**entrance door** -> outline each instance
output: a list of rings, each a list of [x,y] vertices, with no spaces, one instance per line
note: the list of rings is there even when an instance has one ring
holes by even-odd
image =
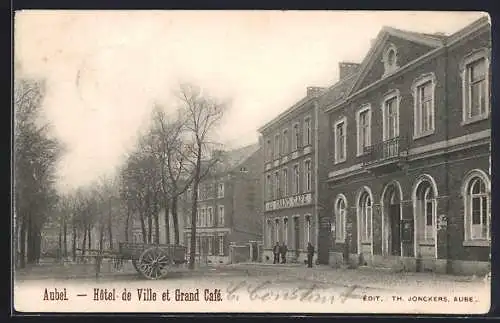
[[[299,256],[300,240],[300,228],[299,219],[300,218],[296,217],[294,219],[294,247],[297,258]]]
[[[391,255],[400,256],[401,252],[401,248],[400,225],[400,204],[389,205],[390,232],[392,234],[390,235],[391,239],[389,240],[391,251]]]
[[[258,260],[258,244],[256,242],[252,242],[252,261],[255,262]]]

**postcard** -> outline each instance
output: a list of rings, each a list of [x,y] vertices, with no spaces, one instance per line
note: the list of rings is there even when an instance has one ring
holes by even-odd
[[[333,313],[466,314],[488,313],[491,300],[491,22],[487,13],[478,12],[352,11],[109,11],[22,10],[15,13],[14,50],[12,243],[13,309],[16,313],[62,312],[247,313]]]

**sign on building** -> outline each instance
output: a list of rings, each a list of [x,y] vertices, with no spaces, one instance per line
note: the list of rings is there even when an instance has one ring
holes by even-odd
[[[266,202],[265,207],[265,211],[269,211],[281,209],[292,208],[312,204],[312,193],[306,193],[304,194],[298,195],[284,198],[270,202]]]

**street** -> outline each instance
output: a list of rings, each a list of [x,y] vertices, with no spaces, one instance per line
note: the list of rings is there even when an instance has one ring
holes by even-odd
[[[97,280],[90,270],[85,275],[80,267],[80,274],[75,275],[76,269],[72,270],[73,275],[63,277],[60,268],[48,265],[32,269],[30,274],[20,272],[16,277],[15,292],[16,299],[43,299],[45,293],[66,291],[67,301],[44,302],[51,310],[68,311],[78,306],[98,311],[118,311],[203,312],[208,311],[223,312],[227,311],[276,312],[396,312],[400,311],[421,312],[429,311],[466,313],[478,310],[478,302],[485,304],[484,311],[489,308],[489,285],[480,278],[410,273],[392,273],[370,270],[348,270],[319,267],[310,269],[296,266],[273,266],[258,264],[238,264],[215,267],[202,267],[191,271],[185,268],[179,268],[169,273],[166,279],[157,281],[144,279],[126,266],[119,272],[104,272]],[[54,277],[59,269],[59,278]]]

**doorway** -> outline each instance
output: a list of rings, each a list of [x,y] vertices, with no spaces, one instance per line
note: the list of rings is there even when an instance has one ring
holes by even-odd
[[[399,256],[401,253],[401,248],[400,225],[400,204],[393,204],[389,206],[390,231],[389,243],[390,249],[390,254],[394,256]]]
[[[258,259],[258,252],[259,254],[258,246],[257,242],[252,242],[252,254],[251,256],[252,262],[256,262]]]

